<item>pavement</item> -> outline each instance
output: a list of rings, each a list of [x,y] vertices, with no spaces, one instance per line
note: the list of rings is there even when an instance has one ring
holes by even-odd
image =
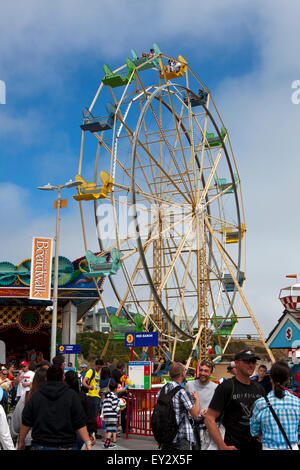
[[[135,450],[158,450],[158,445],[152,436],[147,436],[129,435],[127,440],[125,434],[121,433],[120,435],[117,435],[117,440],[116,447],[107,449],[103,447],[104,441],[101,439],[97,439],[96,443],[93,447],[93,450],[102,450],[107,452],[112,451],[122,451],[126,450],[130,451]]]

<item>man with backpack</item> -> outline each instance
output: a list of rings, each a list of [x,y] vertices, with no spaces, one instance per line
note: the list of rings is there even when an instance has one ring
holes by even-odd
[[[252,350],[242,350],[236,354],[235,358],[236,372],[235,376],[219,384],[210,403],[204,419],[205,424],[212,438],[217,445],[219,450],[241,450],[254,451],[261,450],[261,443],[250,435],[250,419],[255,401],[266,394],[263,388],[259,383],[254,382],[250,379],[255,369],[258,358]],[[217,424],[220,419],[225,428],[225,436],[223,440]]]
[[[92,414],[96,419],[100,409],[100,397],[99,393],[100,389],[100,372],[105,362],[101,359],[96,359],[94,368],[90,368],[86,373],[84,379],[83,377],[82,386],[88,390],[87,395],[92,410]]]
[[[156,404],[151,419],[151,426],[154,437],[163,451],[170,452],[181,450],[190,450],[196,438],[188,416],[190,416],[195,419],[199,416],[200,410],[200,404],[198,396],[196,392],[190,393],[183,388],[186,380],[186,369],[182,363],[173,363],[169,368],[170,381],[161,390],[158,395]]]

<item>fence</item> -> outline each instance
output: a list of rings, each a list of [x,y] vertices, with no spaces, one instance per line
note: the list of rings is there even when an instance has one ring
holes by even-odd
[[[151,417],[153,409],[156,403],[157,395],[160,389],[155,389],[151,390],[131,390],[127,392],[127,408],[126,431],[126,440],[129,434],[136,435],[148,436],[152,436],[151,423]]]

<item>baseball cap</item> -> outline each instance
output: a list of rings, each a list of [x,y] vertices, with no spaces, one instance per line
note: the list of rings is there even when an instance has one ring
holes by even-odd
[[[84,368],[82,367],[87,367],[87,364],[82,364],[81,367]]]
[[[244,360],[244,361],[256,359],[254,360],[260,360],[260,357],[256,356],[255,352],[249,349],[245,349],[240,351],[236,354],[234,359],[237,360]]]
[[[22,361],[20,365],[23,366],[27,366],[30,364],[28,362],[24,361],[23,362]]]

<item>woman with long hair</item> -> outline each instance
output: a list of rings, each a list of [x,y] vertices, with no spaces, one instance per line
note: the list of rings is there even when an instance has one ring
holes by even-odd
[[[90,439],[93,446],[96,441],[95,434],[97,429],[96,424],[96,419],[93,415],[91,407],[88,399],[86,394],[80,388],[80,384],[78,376],[75,371],[68,371],[65,375],[65,382],[68,387],[72,389],[77,393],[78,393],[84,410],[86,415],[86,424]],[[84,441],[77,434],[77,449],[81,451],[82,445],[83,447]]]
[[[286,386],[290,379],[291,373],[289,366],[285,361],[277,361],[272,365],[270,373],[272,384],[272,390],[268,393],[267,397],[279,420],[285,432],[291,446],[293,450],[299,450],[298,443],[298,433],[300,425],[300,399],[287,390]],[[250,431],[252,435],[256,437],[261,436],[263,450],[289,450],[290,448],[288,443],[280,429],[271,411],[265,398],[261,397],[255,402],[252,416],[250,419]]]

